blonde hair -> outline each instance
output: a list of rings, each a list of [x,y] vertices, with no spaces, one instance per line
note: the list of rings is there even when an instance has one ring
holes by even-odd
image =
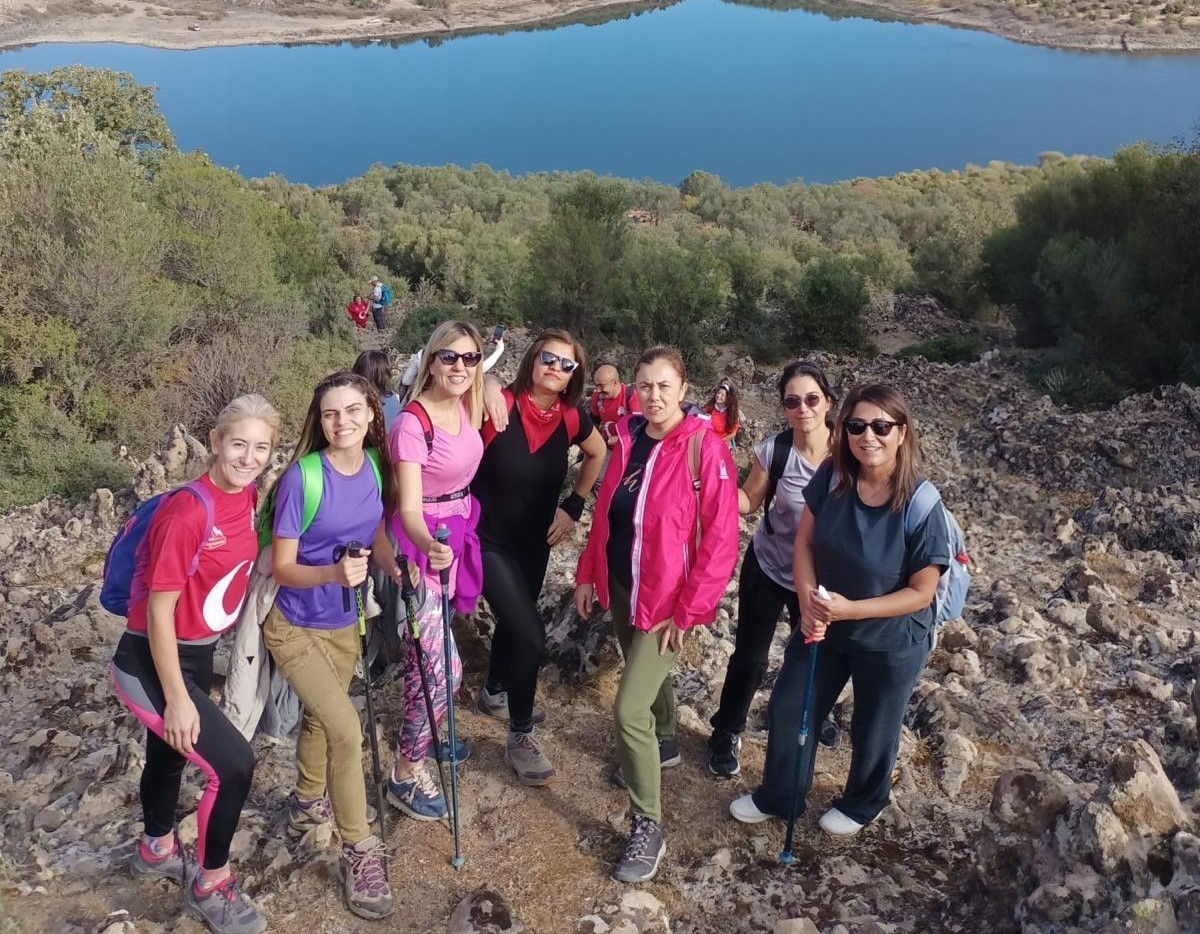
[[[421,363],[412,389],[411,398],[416,399],[429,388],[432,381],[431,366],[437,352],[444,349],[462,337],[468,337],[474,340],[476,351],[482,354],[483,340],[477,329],[466,321],[445,321],[433,331],[422,352]],[[482,359],[473,370],[474,378],[465,398],[469,418],[473,427],[479,428],[482,422],[484,373]]]
[[[248,419],[254,419],[262,422],[270,428],[272,445],[277,441],[281,418],[280,414],[268,400],[260,394],[250,393],[236,397],[223,408],[216,418],[212,430],[218,438],[223,439],[233,425]],[[210,452],[207,467],[211,467],[215,460],[215,454]]]

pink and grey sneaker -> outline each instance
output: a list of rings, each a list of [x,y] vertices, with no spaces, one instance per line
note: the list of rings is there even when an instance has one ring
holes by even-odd
[[[312,830],[324,824],[332,824],[334,819],[331,803],[328,797],[324,796],[310,800],[302,799],[293,791],[289,798],[289,808],[287,834],[296,840]]]
[[[185,908],[187,912],[205,923],[214,934],[263,934],[267,929],[266,917],[240,889],[234,876],[230,875],[210,890],[196,891],[196,880],[186,887]]]
[[[381,919],[393,913],[394,905],[386,872],[386,848],[379,838],[372,835],[355,845],[343,844],[339,871],[344,887],[348,907],[355,914],[368,920]]]
[[[172,850],[165,854],[158,854],[149,846],[144,836],[140,838],[130,865],[131,872],[135,877],[148,878],[163,878],[182,884],[185,878],[185,868],[184,853],[176,835],[172,835]]]

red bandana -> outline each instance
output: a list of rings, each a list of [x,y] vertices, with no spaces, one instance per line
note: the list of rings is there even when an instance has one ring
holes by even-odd
[[[562,400],[558,398],[548,410],[541,410],[528,392],[517,395],[517,406],[531,455],[535,453],[547,442],[562,420]]]

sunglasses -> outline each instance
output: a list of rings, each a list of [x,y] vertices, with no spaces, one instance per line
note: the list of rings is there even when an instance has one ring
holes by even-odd
[[[781,400],[781,404],[788,410],[795,410],[803,405],[810,409],[817,409],[825,397],[818,393],[810,393],[803,396],[789,395],[785,397]]]
[[[568,374],[572,373],[579,365],[576,361],[565,358],[545,350],[541,350],[539,354],[539,358],[542,365],[548,367],[557,365],[561,372]]]
[[[465,367],[469,368],[473,368],[479,364],[483,355],[479,352],[472,352],[458,353],[449,349],[441,349],[434,354],[440,362],[448,367],[453,366],[461,359]]]
[[[899,422],[880,419],[876,419],[869,421],[857,418],[848,418],[843,423],[845,429],[850,435],[860,436],[869,428],[876,437],[882,438],[888,436],[892,430]]]

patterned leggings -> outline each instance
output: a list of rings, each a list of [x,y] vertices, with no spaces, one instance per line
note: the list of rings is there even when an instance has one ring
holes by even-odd
[[[445,719],[448,707],[445,653],[443,649],[443,627],[439,584],[427,578],[427,598],[418,615],[421,653],[436,720],[433,730]],[[405,633],[408,637],[409,647],[404,673],[405,717],[396,739],[396,756],[411,762],[419,762],[428,754],[433,737],[422,687],[422,678],[410,633],[405,622]],[[451,633],[450,668],[455,694],[461,686],[462,666],[456,644]]]

